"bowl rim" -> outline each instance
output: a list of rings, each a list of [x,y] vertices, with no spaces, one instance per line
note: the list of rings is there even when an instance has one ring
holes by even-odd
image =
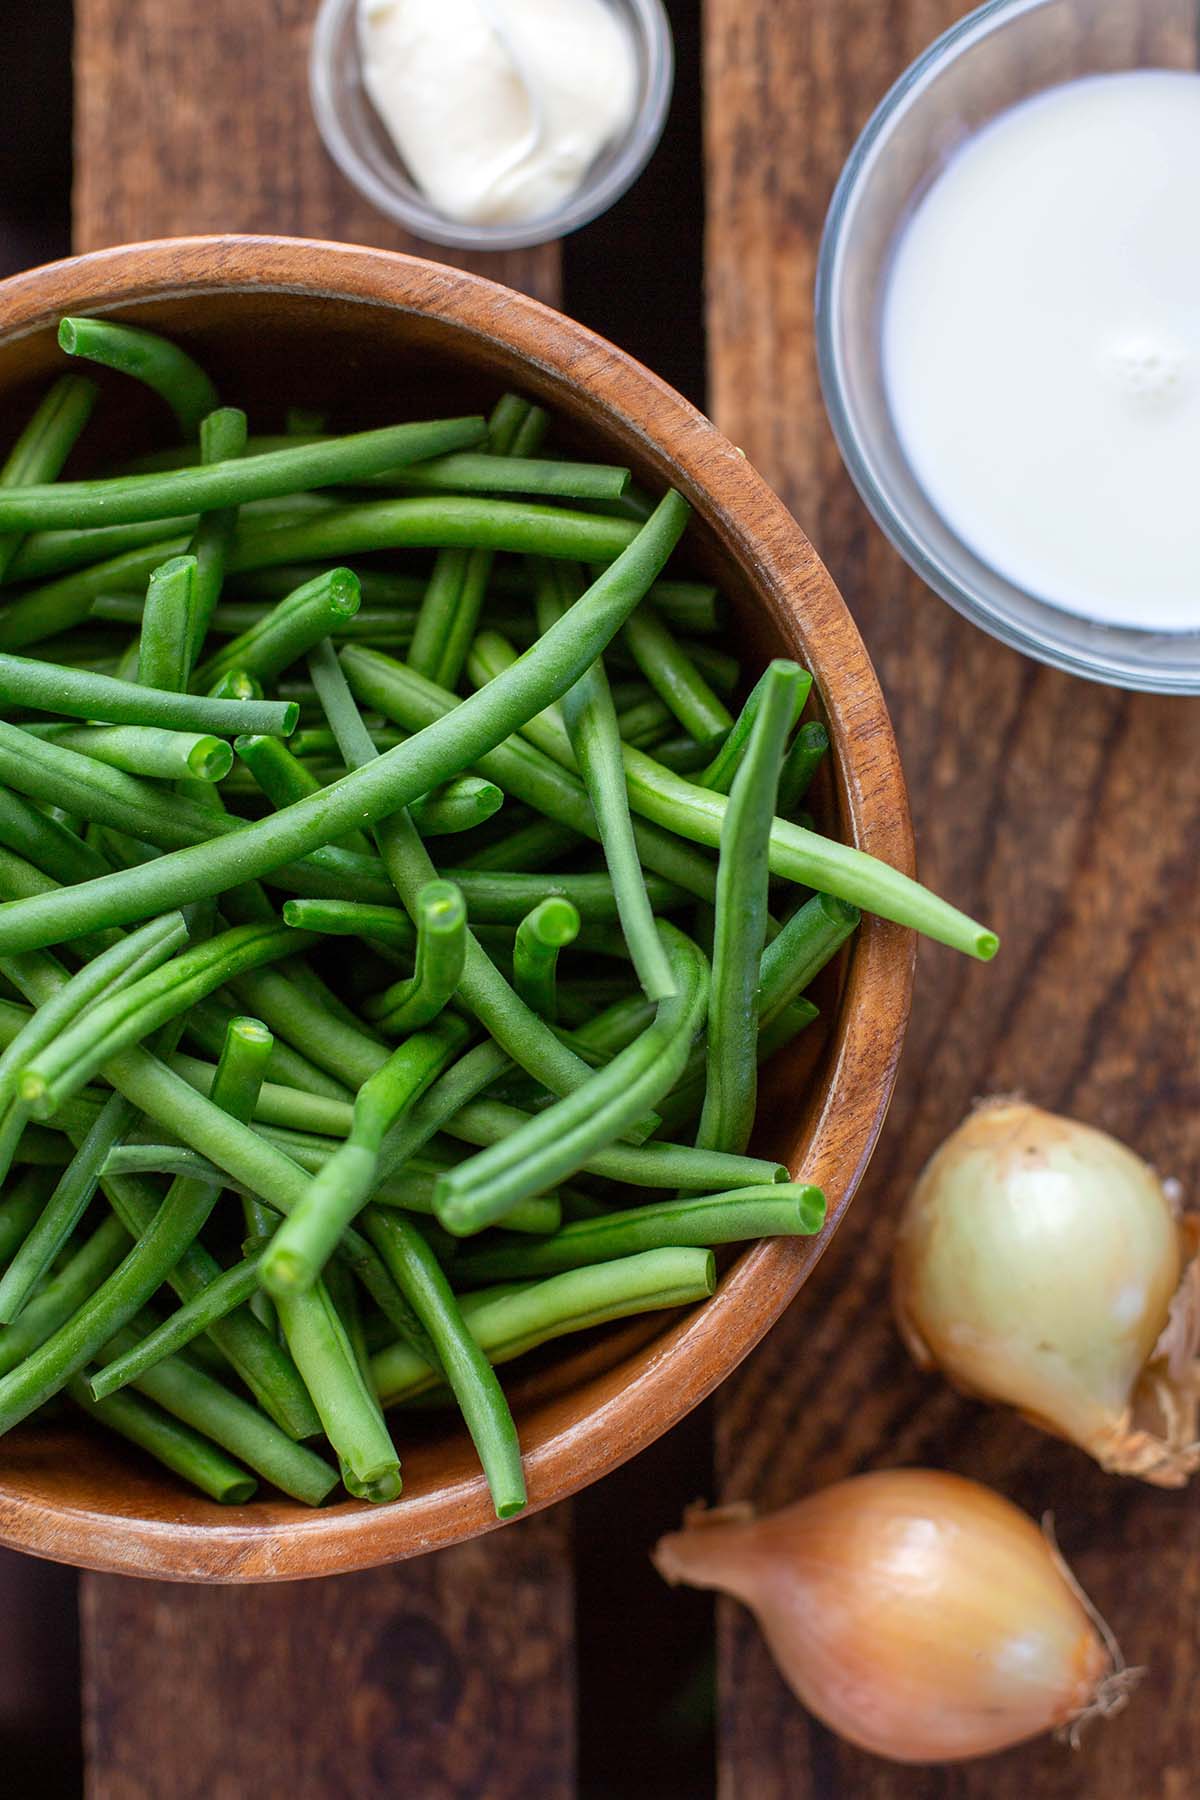
[[[896,551],[934,593],[971,623],[1005,645],[1048,666],[1082,678],[1128,690],[1170,694],[1193,694],[1200,690],[1196,659],[1197,633],[1152,631],[1088,621],[1031,594],[1025,595],[1045,616],[1044,623],[1022,621],[968,580],[923,537],[892,499],[893,489],[881,473],[869,433],[860,430],[858,410],[851,404],[837,328],[846,257],[845,245],[862,185],[883,150],[891,121],[928,87],[946,66],[1012,20],[1054,4],[1056,0],[985,0],[941,32],[896,78],[873,109],[844,164],[830,200],[819,247],[815,285],[814,327],[820,388],[839,452],[863,503]],[[1129,660],[1137,639],[1191,644],[1192,661],[1177,669]],[[1099,642],[1076,641],[1082,630],[1097,634]]]
[[[430,243],[470,250],[502,251],[538,246],[570,234],[599,217],[618,201],[640,176],[654,154],[665,127],[674,86],[674,40],[664,0],[624,0],[631,31],[638,33],[646,54],[648,75],[640,104],[603,174],[589,168],[578,188],[557,208],[528,221],[493,225],[459,222],[438,211],[415,187],[411,193],[382,177],[358,152],[342,117],[350,97],[337,75],[337,39],[349,13],[357,9],[360,0],[322,0],[313,26],[308,73],[310,103],[325,149],[347,179],[383,214]],[[397,172],[403,171],[399,152],[392,147]]]
[[[626,353],[543,303],[471,273],[399,253],[289,237],[212,236],[162,240],[89,252],[0,281],[0,346],[45,329],[61,314],[232,291],[267,291],[395,308],[503,346],[528,366],[531,382],[571,391],[603,425],[639,445],[687,497],[755,587],[767,616],[809,636],[834,744],[854,740],[856,754],[835,761],[836,802],[849,841],[911,874],[914,862],[911,822],[891,724],[871,662],[846,605],[797,523],[745,457],[690,403]],[[761,1339],[798,1291],[832,1238],[871,1155],[891,1098],[911,1000],[915,942],[912,932],[868,915],[855,938],[827,1056],[825,1090],[794,1171],[824,1186],[831,1204],[818,1238],[763,1241],[744,1250],[725,1272],[711,1301],[669,1321],[650,1343],[535,1411],[524,1431],[530,1514],[577,1491],[640,1451],[711,1393]],[[152,1517],[46,1498],[35,1453],[28,1472],[0,1466],[0,1543],[84,1567],[156,1578],[233,1582],[317,1577],[374,1566],[477,1536],[497,1526],[479,1473],[374,1509],[347,1502],[314,1512],[262,1500],[191,1523],[168,1505]]]

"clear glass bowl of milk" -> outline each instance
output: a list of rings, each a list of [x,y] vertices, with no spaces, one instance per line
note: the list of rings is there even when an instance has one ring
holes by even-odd
[[[1200,43],[1194,0],[992,0],[948,32],[902,76],[869,121],[841,177],[827,221],[817,279],[817,336],[823,391],[843,457],[869,509],[906,560],[950,605],[1006,643],[1054,666],[1119,686],[1167,692],[1200,692]]]

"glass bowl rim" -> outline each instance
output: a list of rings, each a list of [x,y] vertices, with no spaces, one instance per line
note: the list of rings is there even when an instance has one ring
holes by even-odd
[[[358,154],[344,126],[341,109],[344,89],[336,78],[335,40],[348,14],[356,8],[359,0],[322,0],[314,22],[309,59],[309,94],[312,108],[325,149],[345,176],[379,212],[428,242],[468,250],[501,251],[534,247],[568,235],[601,215],[632,186],[653,155],[665,126],[674,86],[674,43],[664,0],[613,0],[624,11],[645,45],[648,72],[644,97],[612,161],[599,179],[590,170],[579,187],[558,209],[527,222],[497,225],[475,225],[446,218],[416,194],[409,195],[382,178]]]
[[[819,379],[825,406],[841,457],[864,504],[889,541],[929,588],[961,615],[1007,646],[1064,672],[1125,689],[1181,695],[1200,693],[1200,633],[1145,632],[1131,627],[1098,625],[1028,595],[1069,636],[1075,628],[1103,630],[1114,646],[1110,655],[1050,635],[1022,622],[971,586],[910,524],[893,501],[848,399],[836,329],[846,234],[863,181],[895,116],[936,74],[1003,22],[1039,9],[1055,0],[987,0],[939,35],[898,77],[874,108],[855,143],[835,185],[822,232],[816,272],[814,326]],[[1126,651],[1136,639],[1189,645],[1190,663],[1157,667],[1130,660]]]

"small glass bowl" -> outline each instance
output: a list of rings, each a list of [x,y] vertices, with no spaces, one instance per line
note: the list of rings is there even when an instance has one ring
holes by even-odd
[[[837,184],[826,223],[817,272],[816,327],[821,383],[831,423],[848,470],[876,521],[911,567],[952,607],[1003,642],[1045,663],[1110,685],[1161,692],[1200,693],[1200,632],[1172,633],[1099,625],[1054,607],[1014,584],[978,557],[933,509],[903,453],[890,414],[882,371],[881,309],[891,257],[908,216],[966,137],[1020,100],[1078,76],[1147,67],[1195,69],[1194,7],[1186,0],[990,0],[939,38],[887,93],[863,131]]]
[[[314,27],[309,69],[312,106],[326,149],[350,181],[381,211],[414,234],[435,243],[482,251],[500,251],[537,245],[571,233],[606,211],[637,179],[657,145],[667,117],[674,77],[674,49],[669,22],[662,0],[608,0],[631,32],[637,64],[637,96],[633,118],[626,135],[602,150],[575,193],[557,210],[520,224],[475,225],[449,219],[432,207],[411,179],[364,86],[357,32],[358,0],[323,0]]]

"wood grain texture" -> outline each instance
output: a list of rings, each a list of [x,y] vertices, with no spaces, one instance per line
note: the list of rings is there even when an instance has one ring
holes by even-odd
[[[555,304],[560,295],[560,255],[557,243],[514,252],[473,254],[421,243],[378,213],[343,177],[324,151],[308,102],[307,62],[316,0],[76,0],[75,82],[76,86],[74,231],[76,250],[188,233],[261,232],[313,236],[415,252],[481,272]]]
[[[378,1574],[277,1589],[206,1590],[84,1575],[81,1594],[88,1793],[97,1800],[156,1800],[163,1794],[233,1800],[252,1792],[318,1800],[407,1792],[504,1800],[533,1792],[564,1800],[574,1788],[574,1674],[569,1506],[494,1538]],[[313,7],[309,0],[171,0],[76,0],[76,249],[190,231],[266,230],[422,251],[358,197],[325,156],[308,108],[305,66]],[[487,273],[553,303],[559,298],[559,246],[476,259]],[[429,249],[439,261],[461,261],[453,252]]]
[[[721,1608],[721,1793],[724,1800],[1047,1800],[1086,1794],[1089,1800],[1181,1799],[1196,1792],[1200,1516],[1194,1494],[1171,1495],[1112,1478],[1007,1414],[968,1403],[910,1366],[889,1320],[887,1277],[893,1218],[919,1166],[978,1094],[1014,1089],[1115,1131],[1195,1193],[1200,1169],[1200,899],[1195,878],[1200,855],[1200,711],[1194,702],[1125,695],[1053,673],[1000,648],[937,601],[893,554],[852,489],[825,421],[815,371],[811,295],[820,227],[838,170],[871,109],[906,63],[965,8],[950,0],[708,0],[707,29],[709,331],[712,414],[788,501],[821,552],[863,631],[889,700],[910,787],[923,879],[1002,932],[1001,958],[984,970],[936,949],[923,949],[912,1029],[891,1114],[868,1178],[829,1255],[784,1320],[718,1396],[718,1455],[724,1498],[749,1498],[765,1509],[855,1471],[900,1463],[939,1465],[984,1479],[1036,1514],[1054,1508],[1064,1550],[1147,1679],[1124,1718],[1094,1732],[1076,1758],[1049,1742],[950,1771],[896,1769],[837,1743],[790,1698],[745,1614]],[[1109,41],[1114,62],[1141,27],[1134,7]],[[1195,8],[1181,0],[1170,48],[1191,35]]]
[[[530,1520],[498,1536],[393,1568],[296,1587],[187,1589],[108,1576],[86,1578],[82,1610],[87,1706],[85,1746],[92,1800],[244,1800],[248,1795],[290,1796],[292,1800],[374,1800],[401,1793],[427,1800],[523,1800],[532,1795],[564,1800],[573,1793],[572,1598],[562,1574],[565,1548],[561,1513]]]

